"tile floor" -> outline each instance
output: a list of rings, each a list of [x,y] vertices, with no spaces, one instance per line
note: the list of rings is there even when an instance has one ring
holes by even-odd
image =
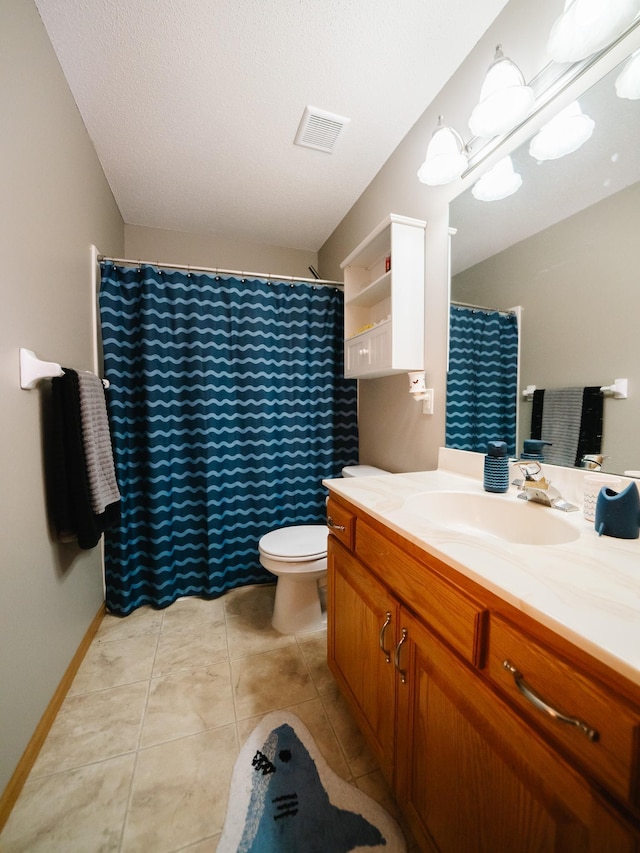
[[[106,616],[82,664],[0,838],[2,853],[88,853],[114,851],[130,853],[214,853],[223,824],[231,772],[240,746],[264,713],[284,707],[301,717],[334,771],[366,792],[398,817],[392,798],[335,685],[326,663],[326,632],[281,636],[270,624],[275,586],[254,586],[236,590],[217,600],[181,599],[162,612],[143,607],[126,618]]]

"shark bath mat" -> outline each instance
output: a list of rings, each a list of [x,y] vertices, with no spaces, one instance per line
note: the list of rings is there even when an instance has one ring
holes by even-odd
[[[332,771],[320,753],[309,731],[295,715],[287,712],[273,712],[262,719],[241,750],[233,771],[226,818],[217,853],[337,853],[384,851],[388,853],[406,853],[404,838],[397,825],[384,809],[358,789],[344,781]]]

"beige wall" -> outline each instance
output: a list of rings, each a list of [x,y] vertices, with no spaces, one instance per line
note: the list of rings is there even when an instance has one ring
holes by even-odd
[[[125,228],[125,256],[130,259],[198,266],[308,278],[313,277],[308,268],[311,264],[318,270],[318,253],[235,240],[212,234],[196,234],[131,225],[127,224]]]
[[[2,125],[0,155],[3,181],[0,241],[2,308],[0,315],[0,367],[2,476],[0,482],[0,792],[3,790],[103,599],[99,549],[85,552],[55,543],[48,525],[43,474],[43,411],[46,407],[48,389],[26,391],[19,388],[18,347],[33,349],[40,357],[78,368],[93,368],[90,278],[90,244],[95,243],[104,251],[117,253],[123,250],[123,224],[32,0],[3,0],[0,34],[0,81]]]
[[[518,63],[526,79],[530,79],[546,64],[545,45],[549,31],[560,10],[557,0],[542,0],[534,5],[527,0],[512,0],[402,142],[320,251],[319,258],[323,276],[340,276],[340,263],[367,234],[391,212],[426,220],[425,362],[428,387],[435,387],[435,414],[429,417],[421,414],[421,405],[409,397],[405,375],[359,382],[361,461],[394,471],[421,470],[436,467],[438,448],[444,444],[446,370],[446,341],[448,321],[448,202],[478,178],[477,174],[443,188],[429,188],[417,182],[416,173],[424,158],[427,145],[440,114],[468,140],[470,136],[466,123],[478,97],[484,74],[493,57],[496,44],[501,43],[505,52]],[[514,148],[523,137],[516,134],[511,143]]]
[[[503,309],[522,304],[523,316],[521,351],[521,388],[531,384],[540,388],[611,384],[615,378],[629,378],[631,393],[626,401],[605,398],[603,451],[609,458],[606,463],[607,470],[618,472],[640,468],[640,451],[637,426],[640,422],[640,396],[633,390],[640,388],[640,360],[634,347],[640,313],[638,214],[640,207],[640,183],[628,188],[457,275],[452,282],[452,295],[458,300]],[[531,405],[520,398],[520,443],[530,433]]]

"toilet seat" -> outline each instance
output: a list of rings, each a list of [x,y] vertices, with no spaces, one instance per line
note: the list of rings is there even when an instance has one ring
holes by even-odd
[[[300,525],[277,529],[266,534],[259,540],[259,552],[265,556],[281,562],[304,562],[317,560],[326,557],[328,529],[325,525]]]

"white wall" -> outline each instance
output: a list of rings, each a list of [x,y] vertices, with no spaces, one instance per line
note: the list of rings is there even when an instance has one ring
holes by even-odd
[[[309,278],[313,277],[308,268],[310,264],[318,269],[318,252],[299,250],[235,240],[214,234],[196,234],[131,225],[127,224],[125,228],[125,257],[134,260],[144,260],[162,263],[199,266]]]
[[[43,413],[46,409],[47,389],[27,391],[19,389],[18,347],[33,349],[40,357],[80,369],[92,369],[92,328],[90,282],[90,245],[95,242],[102,250],[118,254],[123,248],[123,223],[32,0],[3,0],[0,34],[0,89],[2,124],[0,140],[2,226],[0,236],[2,310],[0,314],[0,368],[2,476],[0,480],[0,793],[5,787],[63,675],[103,600],[99,549],[81,553],[75,546],[56,544],[49,527],[46,509],[43,450]]]

